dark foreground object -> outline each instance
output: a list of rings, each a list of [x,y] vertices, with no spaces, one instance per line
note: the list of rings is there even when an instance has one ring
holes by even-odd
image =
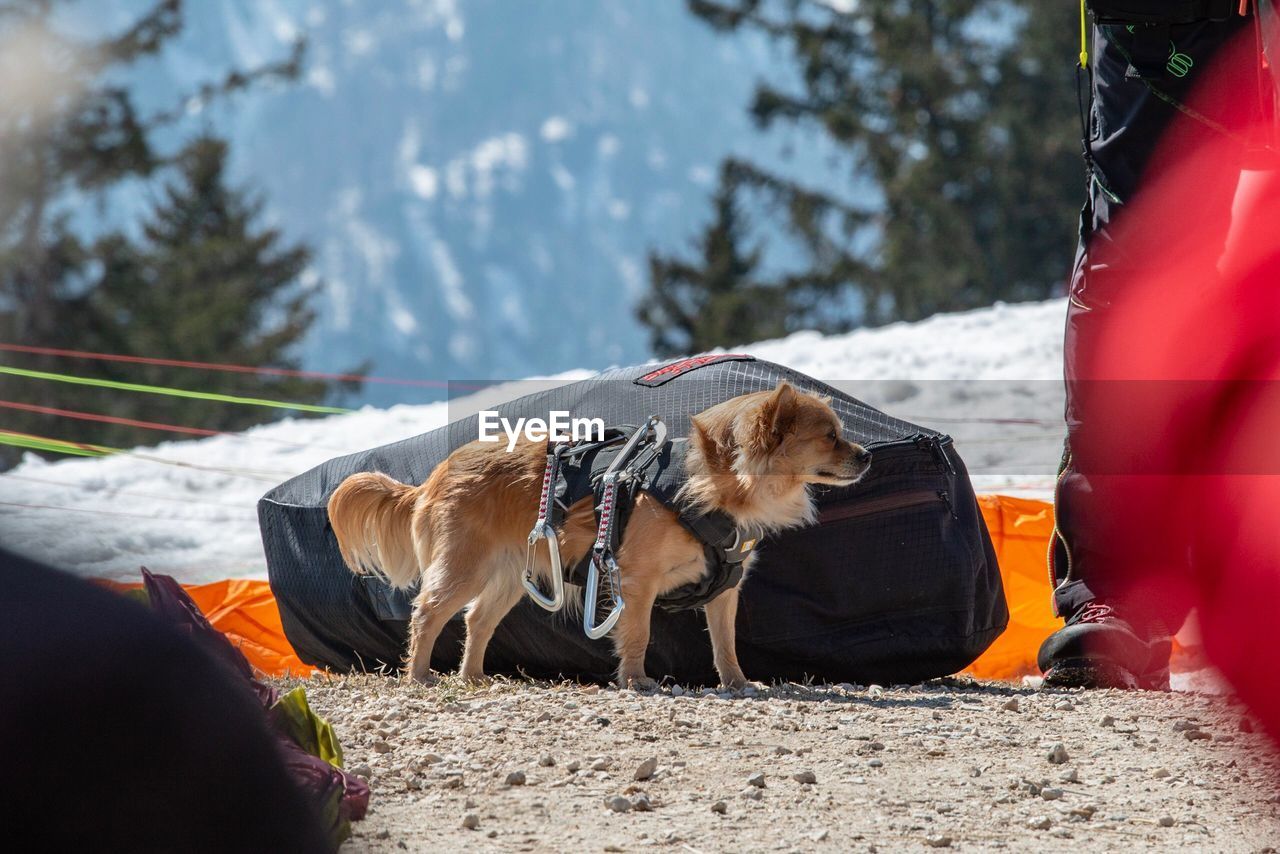
[[[232,678],[220,663],[145,608],[115,593],[0,551],[0,754],[7,763],[0,781],[0,822],[24,839],[28,850],[74,851],[279,851],[320,852],[334,850],[317,816],[287,774],[257,700],[247,685]]]
[[[832,397],[848,438],[869,448],[874,458],[869,474],[854,488],[818,490],[821,523],[766,540],[743,590],[737,625],[739,658],[748,678],[903,683],[954,673],[968,665],[1004,630],[1008,616],[995,556],[966,472],[948,437],[896,419],[797,372],[744,356],[689,361],[662,369],[652,366],[625,368],[527,396],[500,407],[503,417],[546,417],[552,409],[603,419],[606,425],[637,424],[657,412],[677,438],[688,436],[691,416],[733,396],[774,388],[780,380]],[[327,497],[349,474],[379,470],[405,483],[420,484],[453,449],[478,437],[474,415],[418,437],[328,462],[275,488],[258,503],[271,583],[289,640],[304,661],[339,670],[399,666],[406,645],[410,598],[374,578],[355,577],[344,565],[327,522]],[[610,640],[588,641],[577,618],[549,614],[525,599],[501,623],[486,653],[486,672],[608,680],[616,667]],[[646,672],[688,683],[716,682],[702,611],[654,612]],[[448,672],[459,664],[464,627],[460,617],[451,622],[434,649],[433,668]],[[682,473],[668,467],[657,474],[659,488],[675,488]]]

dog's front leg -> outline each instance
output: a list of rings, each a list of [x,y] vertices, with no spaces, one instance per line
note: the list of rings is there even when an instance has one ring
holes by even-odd
[[[739,594],[738,588],[734,587],[723,592],[705,606],[705,610],[713,651],[714,662],[722,684],[733,690],[739,690],[747,686],[747,680],[737,660],[736,651],[735,625]]]
[[[645,658],[650,636],[650,622],[656,595],[651,589],[639,585],[629,586],[624,583],[625,608],[612,632],[616,653],[620,660],[617,682],[620,688],[630,687],[643,690],[655,688],[657,683],[646,675]]]

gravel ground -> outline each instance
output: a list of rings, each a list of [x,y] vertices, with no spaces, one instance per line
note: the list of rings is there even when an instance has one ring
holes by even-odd
[[[313,707],[332,721],[345,748],[347,767],[370,779],[373,795],[369,817],[357,825],[343,852],[472,850],[697,851],[1000,849],[1050,851],[1172,849],[1262,852],[1280,844],[1280,760],[1230,698],[1182,693],[1048,690],[951,678],[913,687],[776,685],[735,696],[667,687],[655,695],[573,684],[499,680],[474,690],[449,678],[430,689],[375,675],[315,678],[304,683]]]

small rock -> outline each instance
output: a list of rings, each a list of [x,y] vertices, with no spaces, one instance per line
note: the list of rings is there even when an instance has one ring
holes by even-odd
[[[1201,725],[1188,720],[1179,720],[1174,723],[1173,727],[1173,731],[1180,732],[1199,729]]]
[[[1070,814],[1087,820],[1091,818],[1097,811],[1096,807],[1089,805],[1085,805],[1071,809]]]
[[[1028,829],[1039,830],[1046,830],[1050,828],[1052,824],[1051,820],[1047,817],[1040,816],[1042,817],[1034,817],[1028,820],[1026,824]]]
[[[527,780],[525,772],[520,770],[516,770],[509,773],[506,778],[506,784],[509,786],[524,786]]]
[[[1183,731],[1184,736],[1188,741],[1211,740],[1212,738],[1211,734],[1205,731],[1197,729]]]
[[[535,723],[541,723],[550,721],[552,717],[551,713],[547,711],[544,711],[535,718]]]
[[[884,764],[882,760],[878,759],[873,759],[868,762],[868,766],[872,768],[881,768]]]
[[[1064,764],[1069,760],[1069,756],[1063,744],[1059,743],[1054,746],[1047,756],[1048,761],[1052,764]]]
[[[867,693],[868,698],[873,699],[878,699],[883,697],[884,693],[884,688],[879,685],[873,684],[868,686],[866,694]]]
[[[375,753],[384,754],[391,752],[394,748],[386,741],[380,739],[375,741],[372,747]]]
[[[591,695],[598,694],[600,689],[598,685],[586,685],[588,686],[583,686],[580,690],[582,694]]]
[[[611,764],[610,759],[602,757],[593,762],[590,767],[590,770],[595,771],[601,771],[608,770]]]
[[[1060,775],[1059,779],[1061,782],[1072,783],[1079,783],[1079,777],[1078,772],[1075,768],[1071,768]]]
[[[727,813],[727,803],[721,800],[714,803],[710,808],[713,813],[721,814],[722,815]]]
[[[465,829],[472,830],[478,829],[480,824],[480,819],[478,815],[474,813],[469,813],[462,819],[462,825]]]
[[[778,745],[773,748],[774,755],[790,755],[793,751],[788,748],[784,746]]]
[[[485,834],[487,838],[493,839],[497,837],[498,833],[496,829],[491,829]]]
[[[571,773],[577,772],[581,767],[581,762],[578,760],[572,760],[565,769]]]
[[[747,782],[749,786],[761,789],[765,788],[766,784],[765,780],[765,776],[763,772],[757,772],[748,777]]]
[[[940,835],[932,835],[925,838],[925,844],[930,847],[937,848],[946,848],[951,847],[953,841],[950,836]]]
[[[671,692],[672,696],[678,697],[685,694],[685,690],[682,686],[677,684],[671,687]]]
[[[1040,795],[1044,800],[1049,801],[1061,799],[1065,793],[1063,789],[1051,787],[1046,787],[1041,790]]]
[[[389,839],[390,837],[390,831],[384,827],[375,833],[375,838],[382,840]]]
[[[543,754],[539,757],[538,764],[541,767],[551,767],[555,765],[555,758],[549,754]]]
[[[632,799],[631,804],[632,809],[639,812],[648,812],[653,810],[653,806],[647,794],[641,793]]]
[[[1006,711],[1014,712],[1018,712],[1020,708],[1019,698],[1014,697],[1002,704],[1001,708]]]
[[[1161,827],[1170,827],[1174,826],[1175,822],[1173,818],[1169,816],[1163,816],[1158,819],[1158,825]]]
[[[814,772],[809,770],[793,773],[792,779],[801,784],[816,784],[816,776]]]
[[[830,835],[828,830],[824,828],[825,829],[820,829],[809,834],[809,839],[815,842],[821,842],[827,839]]]
[[[1171,772],[1165,768],[1159,768],[1152,772],[1152,776],[1155,778],[1160,779],[1166,778],[1171,776]]]
[[[657,757],[651,757],[644,760],[636,769],[633,776],[633,780],[638,781],[648,780],[653,775],[656,770],[658,762]]]
[[[1099,724],[1100,727],[1114,727],[1115,719],[1112,715],[1106,714],[1100,719]]]
[[[618,813],[624,813],[629,811],[632,807],[632,802],[627,798],[619,795],[611,798],[606,801],[607,807],[612,811]]]
[[[372,768],[367,764],[362,763],[351,767],[348,771],[352,775],[361,777],[367,780],[372,777]]]
[[[1060,711],[1069,711],[1074,709],[1074,705],[1068,700],[1065,699],[1054,704],[1054,709]]]
[[[751,786],[749,786],[740,791],[740,796],[746,799],[757,801],[761,800],[763,796],[762,790]]]

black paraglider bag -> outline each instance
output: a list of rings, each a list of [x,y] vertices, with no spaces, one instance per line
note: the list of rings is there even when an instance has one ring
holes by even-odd
[[[895,683],[913,682],[956,672],[974,661],[1003,631],[1009,616],[994,552],[966,471],[948,436],[899,420],[798,372],[742,355],[720,355],[621,369],[526,396],[500,406],[503,416],[541,417],[554,410],[603,419],[606,425],[638,424],[658,413],[676,438],[688,437],[691,416],[737,395],[774,388],[783,379],[801,389],[830,396],[849,438],[872,450],[874,460],[868,475],[854,487],[818,489],[819,523],[768,538],[756,550],[758,561],[743,584],[737,627],[738,655],[748,678]],[[452,450],[478,437],[475,415],[417,437],[329,461],[276,487],[259,501],[259,516],[270,579],[289,640],[304,661],[335,670],[399,667],[405,653],[411,596],[374,577],[355,576],[344,566],[327,519],[327,497],[349,474],[377,470],[403,482],[419,485]],[[539,608],[526,598],[503,620],[487,650],[486,672],[606,680],[617,667],[609,640],[588,640],[577,620]],[[715,683],[716,677],[702,610],[654,610],[646,672],[686,683]],[[441,636],[433,652],[433,668],[448,672],[459,663],[465,629],[459,614]]]

